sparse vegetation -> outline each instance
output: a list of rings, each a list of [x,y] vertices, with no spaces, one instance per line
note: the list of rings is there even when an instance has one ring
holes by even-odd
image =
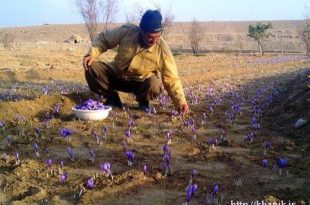
[[[2,42],[5,49],[11,50],[13,47],[14,39],[14,35],[12,34],[7,33],[2,37],[1,42]]]
[[[302,26],[299,32],[302,42],[304,45],[306,49],[306,53],[310,58],[310,18],[307,18],[302,25]]]
[[[204,37],[204,31],[202,26],[201,23],[194,19],[191,23],[191,27],[189,33],[188,32],[188,36],[190,43],[190,45],[193,53],[196,55],[199,53],[200,49],[201,42],[203,41]]]
[[[258,48],[260,54],[264,55],[264,50],[262,45],[262,41],[270,36],[270,33],[267,33],[267,30],[272,28],[272,27],[271,23],[266,24],[260,23],[255,24],[257,25],[249,25],[248,30],[248,36],[252,38],[257,42]]]

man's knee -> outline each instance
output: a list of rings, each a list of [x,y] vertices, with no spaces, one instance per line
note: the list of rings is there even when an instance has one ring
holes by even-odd
[[[147,86],[148,86],[150,91],[154,93],[159,93],[161,92],[161,88],[162,84],[161,79],[154,75],[147,79]]]

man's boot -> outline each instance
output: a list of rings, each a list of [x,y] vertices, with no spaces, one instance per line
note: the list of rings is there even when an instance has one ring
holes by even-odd
[[[139,109],[144,110],[142,111],[146,111],[150,109],[149,101],[145,100],[144,101],[140,101],[139,104]]]
[[[105,103],[103,103],[107,106],[110,106],[120,108],[118,109],[123,109],[124,107],[123,103],[122,103],[120,98],[118,94],[113,95],[109,96],[108,96]]]

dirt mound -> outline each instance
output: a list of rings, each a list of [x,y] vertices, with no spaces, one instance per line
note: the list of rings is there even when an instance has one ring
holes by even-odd
[[[310,102],[310,70],[306,71],[306,72],[299,75],[293,80],[286,84],[284,91],[277,102],[275,102],[268,116],[271,120],[272,124],[272,129],[279,131],[287,136],[303,142],[302,144],[305,145],[310,142]],[[301,119],[306,122],[301,126],[297,126],[297,122],[301,120]],[[309,149],[310,147],[306,148]]]
[[[285,132],[288,135],[305,134],[310,133],[310,103],[309,105],[310,97],[310,69],[308,71],[300,75],[295,79],[290,82],[286,85],[285,84],[284,94],[280,97],[279,101],[275,104],[270,113],[269,117],[276,119],[276,123],[281,127],[281,131]],[[302,119],[309,122],[303,126],[298,129],[294,127],[298,119]]]

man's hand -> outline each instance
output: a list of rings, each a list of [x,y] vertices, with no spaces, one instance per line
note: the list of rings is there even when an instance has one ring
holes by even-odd
[[[95,59],[91,56],[84,56],[83,61],[83,66],[85,70],[88,70],[90,65],[91,65],[94,60]]]
[[[190,110],[188,105],[187,102],[185,103],[180,105],[180,108],[179,106],[178,111],[182,113],[183,116],[185,116],[185,114],[189,113]]]

